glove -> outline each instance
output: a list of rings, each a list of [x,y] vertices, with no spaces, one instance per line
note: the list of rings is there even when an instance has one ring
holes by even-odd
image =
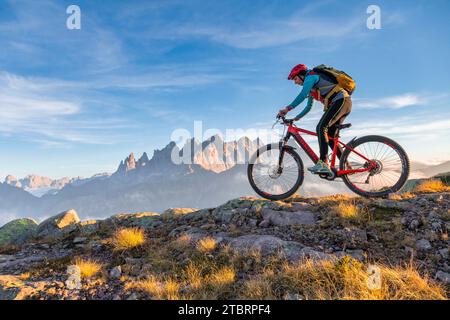
[[[283,109],[279,110],[278,116],[283,117],[290,111],[294,108],[290,106],[287,107]]]

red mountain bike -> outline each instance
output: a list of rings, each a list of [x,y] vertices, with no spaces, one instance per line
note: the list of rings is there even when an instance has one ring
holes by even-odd
[[[382,136],[372,135],[353,139],[347,144],[340,141],[337,133],[337,137],[327,137],[334,142],[334,146],[330,161],[331,174],[319,174],[320,178],[332,181],[340,177],[347,187],[357,194],[366,197],[384,197],[401,189],[408,179],[410,167],[408,156],[401,146],[393,140]],[[296,127],[292,119],[278,118],[274,125],[280,123],[284,125],[283,137],[279,143],[270,144],[259,149],[250,160],[247,171],[249,182],[256,193],[265,198],[272,200],[281,200],[292,196],[302,184],[304,179],[304,169],[302,159],[292,146],[287,145],[291,136],[305,152],[314,163],[318,162],[318,157],[300,134],[305,134],[317,137],[316,133]],[[335,167],[338,147],[343,150],[338,169]],[[341,124],[338,131],[344,129],[349,128],[352,124]]]

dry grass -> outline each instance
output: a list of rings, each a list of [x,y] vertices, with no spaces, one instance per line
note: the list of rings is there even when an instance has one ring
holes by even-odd
[[[355,222],[361,222],[370,220],[368,212],[363,206],[357,206],[354,201],[342,201],[331,207],[333,211],[342,221]]]
[[[152,297],[152,299],[161,300],[178,300],[181,298],[179,294],[180,286],[174,279],[160,280],[155,276],[151,276],[147,278],[148,279],[133,282],[126,285],[124,289],[129,290],[135,288],[149,293]]]
[[[394,200],[401,200],[412,199],[416,197],[416,195],[414,193],[410,192],[406,192],[404,193],[397,193],[389,195],[389,199]]]
[[[145,243],[145,235],[143,230],[138,228],[125,228],[117,230],[113,238],[113,243],[115,250],[126,250],[137,247]]]
[[[81,278],[83,279],[87,279],[92,277],[99,273],[102,267],[103,266],[99,263],[95,261],[87,259],[82,259],[78,258],[75,260],[75,264],[80,270]]]
[[[280,272],[274,272],[270,270],[246,282],[240,295],[241,298],[266,299],[283,298],[282,293],[299,294],[303,299],[324,300],[334,299],[351,300],[355,299],[372,300],[400,300],[405,299],[409,300],[424,299],[447,299],[443,288],[430,282],[427,278],[422,278],[413,268],[391,268],[384,266],[379,266],[381,281],[379,287],[371,287],[367,284],[370,282],[369,274],[363,265],[351,259],[346,258],[337,263],[327,261],[316,263],[309,261],[293,265],[285,264]]]
[[[27,272],[20,274],[18,278],[23,281],[30,279],[31,275],[31,273],[30,272]]]
[[[441,192],[450,191],[450,187],[446,186],[441,180],[427,180],[422,182],[413,190],[416,192],[428,193]]]
[[[236,277],[236,274],[234,269],[230,267],[224,267],[212,273],[209,278],[211,283],[218,286],[222,286],[230,284],[234,282]]]
[[[245,253],[233,253],[224,247],[214,252],[213,256],[208,256],[197,251],[193,251],[190,262],[184,267],[178,266],[168,269],[163,273],[151,273],[147,279],[134,281],[127,284],[125,289],[130,290],[136,289],[148,293],[152,299],[282,299],[288,294],[297,295],[304,299],[320,300],[325,299],[367,299],[371,300],[396,299],[447,299],[445,289],[438,285],[434,281],[422,276],[412,267],[390,267],[379,265],[381,286],[373,289],[369,286],[370,275],[367,270],[368,266],[348,257],[334,262],[330,261],[314,262],[307,260],[291,265],[281,258],[273,257],[268,257],[261,259],[256,255],[249,255]],[[247,277],[243,279],[238,279],[237,272],[245,272]]]
[[[203,253],[207,253],[211,252],[215,250],[217,246],[217,242],[213,238],[209,237],[207,237],[198,241],[197,246],[196,245],[197,250]]]

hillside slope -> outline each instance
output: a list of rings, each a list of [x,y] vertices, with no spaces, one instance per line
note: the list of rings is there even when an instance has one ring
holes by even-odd
[[[9,299],[264,299],[448,299],[450,277],[448,232],[450,228],[449,210],[450,198],[449,191],[426,194],[407,194],[390,199],[369,200],[357,197],[337,196],[318,198],[295,197],[283,202],[273,202],[256,198],[240,198],[211,209],[168,209],[161,215],[149,212],[117,215],[105,220],[80,222],[76,213],[72,210],[50,219],[35,227],[32,240],[22,245],[8,244],[0,247],[0,299]],[[376,270],[381,276],[381,282],[375,288],[367,284],[372,280],[367,270]]]

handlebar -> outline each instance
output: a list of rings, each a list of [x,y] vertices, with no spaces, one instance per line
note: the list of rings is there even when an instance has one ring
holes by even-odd
[[[294,123],[295,119],[294,118],[290,119],[287,119],[283,116],[277,115],[276,118],[276,120],[272,127],[273,130],[274,126],[278,123],[286,125],[290,125]]]

